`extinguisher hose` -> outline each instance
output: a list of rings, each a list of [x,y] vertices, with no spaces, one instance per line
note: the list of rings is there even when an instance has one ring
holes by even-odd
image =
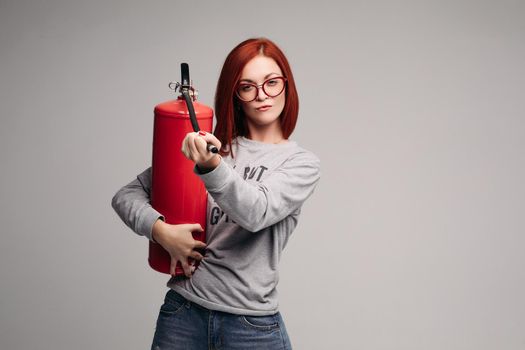
[[[195,114],[195,112],[193,104],[189,95],[188,91],[187,90],[182,93],[184,97],[187,107],[190,116],[190,120],[192,125],[192,127],[195,132],[199,132],[200,130]]]
[[[189,92],[191,85],[189,74],[189,65],[186,63],[181,63],[181,92],[184,97],[190,117],[190,122],[191,120],[192,127],[195,132],[199,132],[200,130],[191,98]],[[207,146],[208,151],[214,153],[218,153],[219,151],[215,145],[208,143]]]
[[[190,119],[193,129],[195,132],[199,132],[200,130],[195,113],[195,112],[191,98],[188,91],[186,89],[181,92],[184,97],[190,117]],[[213,153],[217,153],[219,152],[218,148],[214,145],[208,142],[207,147],[208,151]]]

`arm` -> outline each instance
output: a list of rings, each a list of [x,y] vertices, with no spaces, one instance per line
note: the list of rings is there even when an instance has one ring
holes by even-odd
[[[216,168],[202,175],[197,167],[194,170],[204,182],[209,192],[221,208],[237,223],[249,231],[254,232],[261,230],[282,220],[300,208],[304,202],[313,192],[320,178],[320,160],[309,152],[302,152],[291,157],[280,167],[272,172],[264,181],[257,183],[250,183],[246,181],[229,165],[221,160]]]
[[[170,274],[175,276],[175,269],[178,262],[180,262],[187,277],[190,277],[194,269],[188,258],[196,260],[200,260],[204,257],[195,249],[202,249],[206,247],[205,243],[193,239],[192,231],[203,231],[202,227],[198,224],[187,224],[171,225],[164,222],[166,218],[157,211],[150,205],[151,181],[151,166],[139,175],[131,182],[120,189],[112,198],[112,206],[124,223],[139,235],[145,236],[152,241],[160,244],[169,253],[171,258],[170,269]]]
[[[207,152],[206,143],[213,143],[219,150],[222,144],[214,135],[207,133],[193,133],[189,132],[183,142],[182,151],[186,157],[195,163],[194,171],[203,181],[209,193],[225,213],[242,227],[251,232],[259,231],[280,221],[298,210],[306,199],[312,194],[320,178],[320,161],[312,152],[302,151],[292,156],[270,174],[261,182],[255,184],[245,181],[232,167],[222,160],[220,156]]]
[[[150,203],[151,181],[151,167],[149,167],[128,184],[124,186],[113,196],[111,204],[114,210],[125,224],[136,233],[153,241],[152,230],[155,223],[158,219],[165,220],[164,216],[154,209]]]

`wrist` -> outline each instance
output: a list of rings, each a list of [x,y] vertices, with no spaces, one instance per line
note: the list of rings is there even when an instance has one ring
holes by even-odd
[[[196,164],[200,172],[203,173],[211,172],[213,170],[219,165],[221,160],[221,156],[219,154],[215,154],[213,157],[208,160],[204,162],[198,163]]]
[[[154,224],[152,228],[152,235],[151,233],[152,238],[155,242],[160,244],[161,240],[162,240],[163,230],[163,229],[166,224],[163,220],[159,218]]]

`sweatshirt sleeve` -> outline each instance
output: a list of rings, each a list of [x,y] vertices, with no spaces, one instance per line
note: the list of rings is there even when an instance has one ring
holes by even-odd
[[[112,207],[124,223],[133,231],[139,235],[147,237],[149,240],[154,241],[152,238],[152,228],[157,219],[165,220],[164,216],[152,207],[150,203],[151,183],[151,167],[149,167],[128,184],[124,186],[116,192],[112,199]]]
[[[247,182],[228,164],[222,160],[216,168],[207,173],[201,174],[195,166],[194,171],[203,181],[210,194],[225,213],[242,227],[251,232],[257,232],[282,220],[300,208],[305,200],[312,194],[320,178],[320,160],[310,152],[302,152],[293,156],[267,176],[263,181],[256,183]]]

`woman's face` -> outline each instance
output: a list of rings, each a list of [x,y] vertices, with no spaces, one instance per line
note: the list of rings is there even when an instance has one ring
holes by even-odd
[[[240,101],[242,109],[247,118],[248,125],[250,129],[256,128],[260,130],[265,129],[271,130],[269,127],[276,127],[280,130],[279,116],[283,110],[285,103],[285,91],[274,97],[267,96],[261,87],[258,88],[256,99],[250,102]],[[260,86],[271,77],[282,77],[282,71],[274,59],[261,55],[259,55],[248,62],[245,66],[241,74],[240,83],[252,83]],[[270,80],[269,84],[276,84]]]

